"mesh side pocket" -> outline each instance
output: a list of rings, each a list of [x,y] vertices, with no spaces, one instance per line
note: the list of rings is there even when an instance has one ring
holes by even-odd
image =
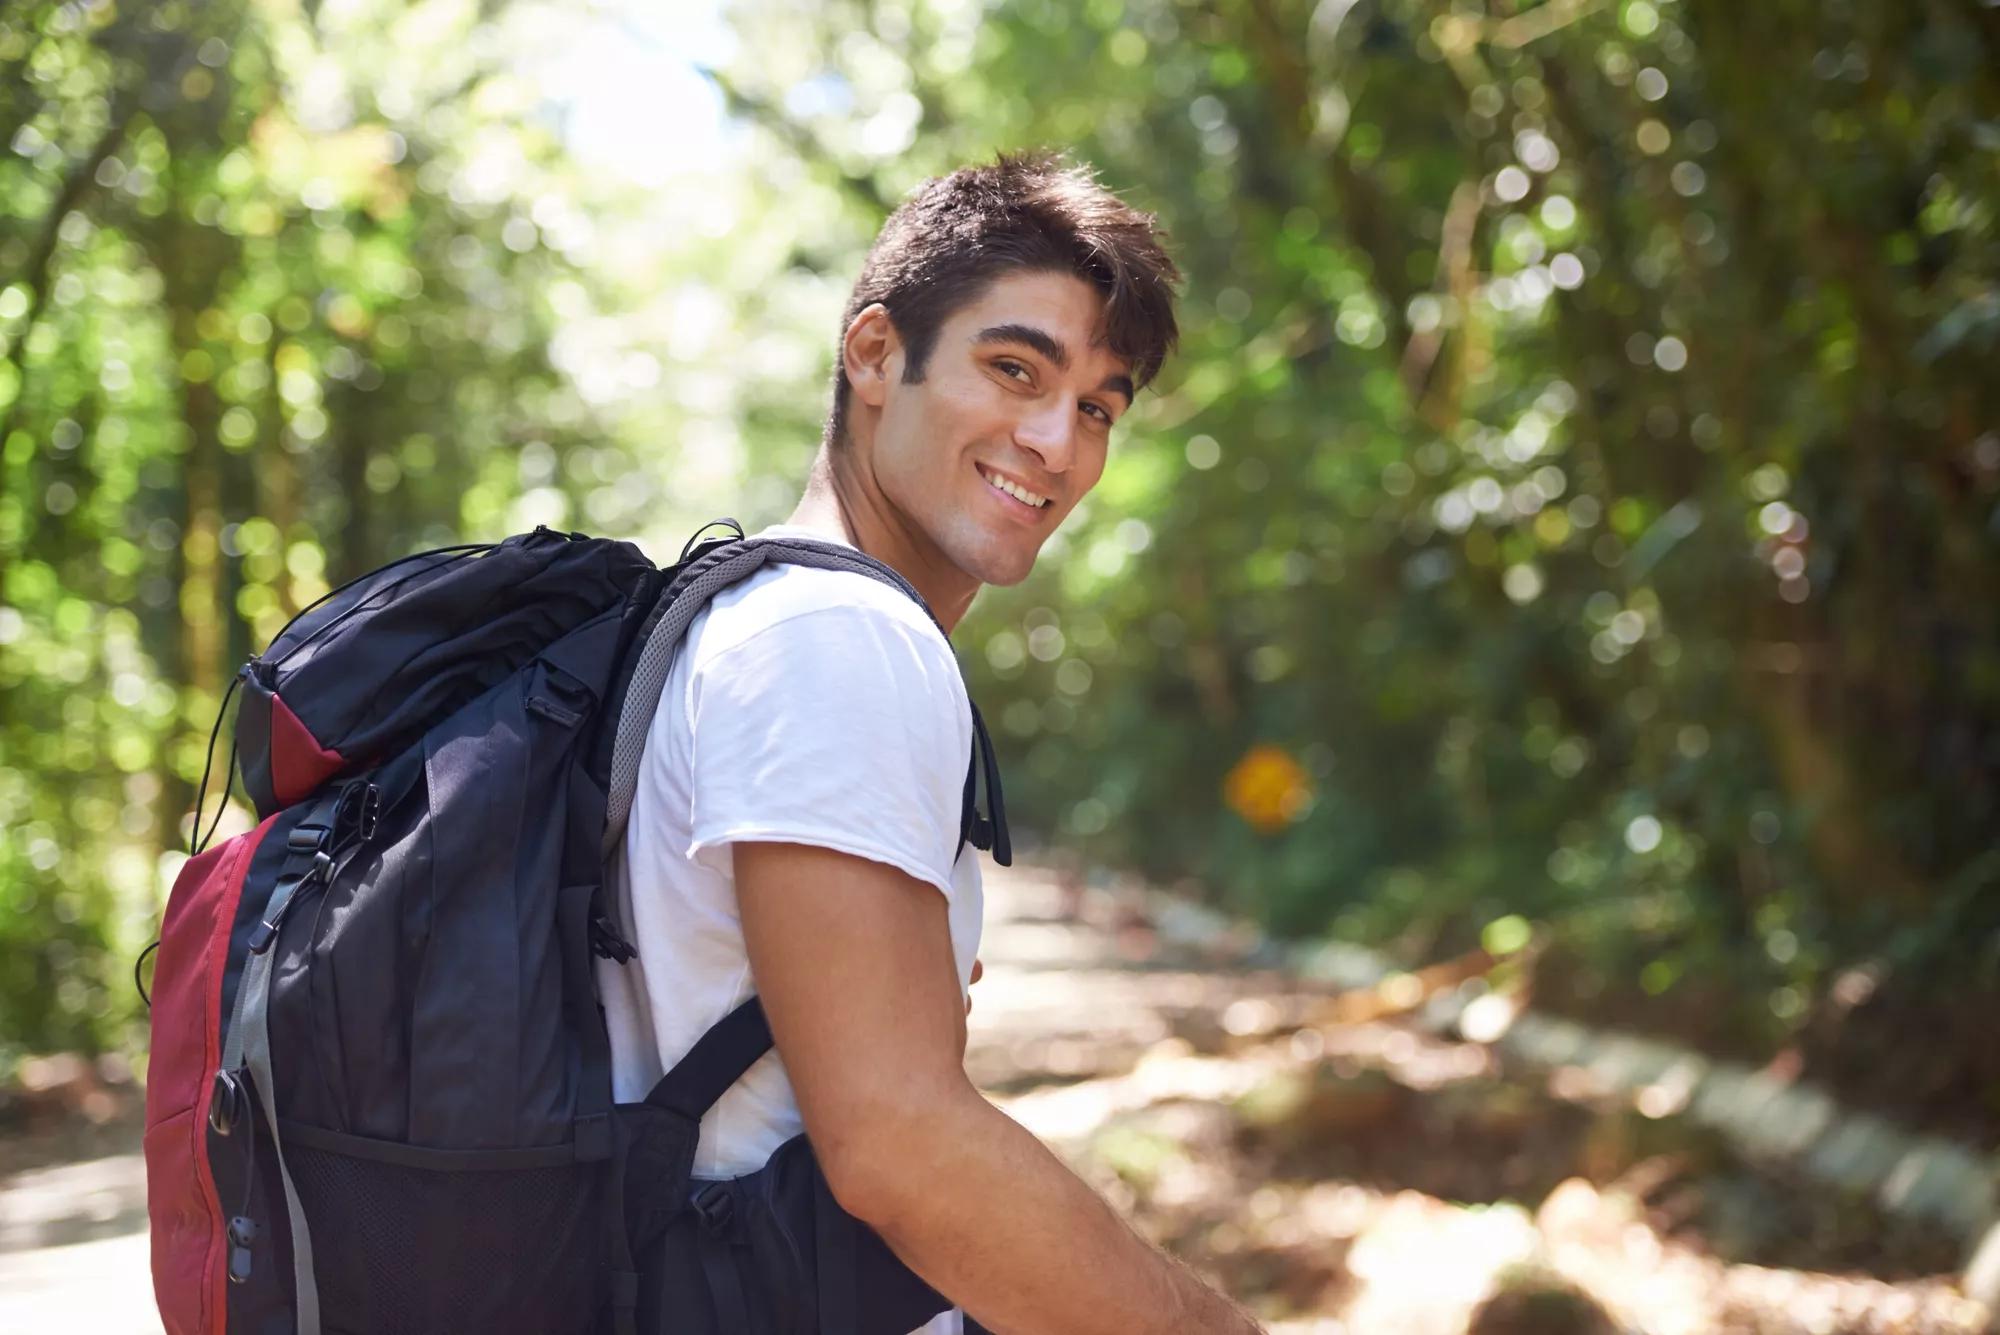
[[[582,1335],[590,1331],[602,1300],[606,1267],[601,1164],[470,1171],[415,1167],[290,1144],[285,1150],[311,1233],[323,1328],[327,1335]]]

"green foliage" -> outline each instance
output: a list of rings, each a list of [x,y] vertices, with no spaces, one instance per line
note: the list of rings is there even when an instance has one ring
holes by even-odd
[[[1010,809],[1043,844],[1199,885],[1289,934],[1351,934],[1420,956],[1545,929],[1593,970],[1660,996],[1716,976],[1774,1029],[1801,1023],[1833,972],[1866,957],[1931,978],[2000,984],[1991,830],[2000,827],[2000,383],[1990,372],[2000,339],[2000,11],[1969,5],[1421,0],[1091,0],[741,0],[737,54],[712,72],[747,135],[707,187],[645,190],[575,160],[530,58],[569,22],[535,5],[18,3],[0,14],[0,1046],[124,1043],[136,1017],[124,966],[152,931],[228,673],[328,584],[417,546],[551,523],[645,536],[657,552],[710,513],[779,518],[817,441],[839,306],[880,217],[918,179],[1006,146],[1065,144],[1168,225],[1188,275],[1183,352],[1119,433],[1106,479],[1024,586],[984,594],[957,639],[1009,761]]]
[[[259,5],[19,6],[1,18],[0,298],[0,692],[0,1044],[95,1047],[124,1040],[137,1010],[129,962],[155,928],[161,880],[175,865],[211,719],[230,673],[290,616],[336,581],[410,548],[513,527],[519,499],[560,521],[569,496],[552,488],[556,454],[596,438],[587,404],[551,364],[552,296],[575,266],[528,213],[539,179],[564,164],[551,136],[492,92],[502,76],[444,48],[464,32],[434,31],[436,50],[392,56],[389,26],[342,35]],[[430,56],[420,78],[405,63]]]
[[[881,200],[917,176],[1011,144],[1065,143],[1170,226],[1190,275],[1184,354],[1117,442],[1104,486],[1023,587],[986,594],[959,637],[1013,763],[1012,808],[1054,843],[1166,877],[1194,876],[1286,932],[1353,934],[1421,953],[1470,946],[1494,919],[1546,921],[1603,976],[1639,974],[1656,995],[1721,969],[1773,1032],[1798,1023],[1832,970],[1893,947],[1900,968],[1945,979],[2000,981],[1989,847],[2000,815],[2000,586],[2000,384],[1992,375],[1999,24],[1977,8],[1632,1],[1614,6],[1385,0],[1355,4],[1003,4],[976,22],[959,6],[833,5],[811,31],[791,6],[747,6],[760,80],[737,91],[773,121],[789,80],[834,80],[853,93],[843,113],[786,125],[807,166]],[[1258,747],[1288,751],[1308,775],[1291,824],[1274,830],[1229,808],[1231,778]],[[854,132],[910,98],[923,110],[907,153],[870,162]]]

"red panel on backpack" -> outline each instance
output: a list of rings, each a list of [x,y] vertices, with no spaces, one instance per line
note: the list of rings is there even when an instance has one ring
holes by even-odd
[[[222,1335],[226,1321],[226,1225],[207,1157],[207,1116],[210,1091],[221,1057],[221,991],[232,929],[246,872],[273,818],[187,861],[177,877],[163,919],[151,1011],[151,1050],[146,1091],[144,1154],[147,1170],[152,1269],[157,1300],[168,1335]]]
[[[281,806],[302,800],[327,779],[339,772],[347,762],[338,752],[324,748],[281,697],[272,694],[270,711],[271,778],[274,795]]]

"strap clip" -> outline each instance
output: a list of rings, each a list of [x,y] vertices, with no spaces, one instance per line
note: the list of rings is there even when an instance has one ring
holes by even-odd
[[[592,917],[589,923],[588,933],[591,951],[598,957],[613,960],[621,965],[630,962],[638,953],[635,947],[621,936],[605,914],[599,912]]]
[[[289,851],[301,853],[313,852],[323,848],[330,832],[325,827],[308,823],[303,823],[293,829],[288,836],[287,845]]]
[[[692,1206],[706,1232],[725,1236],[735,1216],[735,1200],[726,1182],[714,1182],[706,1185],[693,1196]]]
[[[220,1136],[227,1137],[232,1134],[246,1109],[246,1095],[238,1072],[218,1069],[212,1085],[208,1116],[209,1126]]]

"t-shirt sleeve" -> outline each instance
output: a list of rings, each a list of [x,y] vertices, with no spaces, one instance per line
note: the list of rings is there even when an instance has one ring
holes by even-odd
[[[824,847],[886,863],[951,895],[970,739],[970,722],[955,660],[935,635],[875,607],[834,605],[792,616],[710,656],[693,669],[689,693],[692,777],[691,859],[729,875],[729,845],[738,841],[789,842]]]

